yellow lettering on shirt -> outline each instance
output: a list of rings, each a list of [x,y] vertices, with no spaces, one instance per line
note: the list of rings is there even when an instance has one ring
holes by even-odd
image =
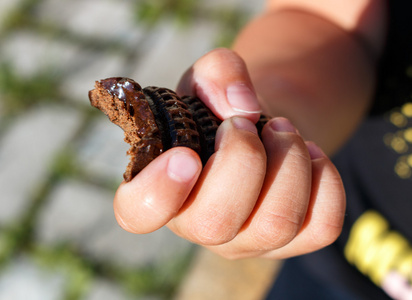
[[[367,211],[356,221],[351,230],[349,238],[344,250],[344,255],[349,262],[358,268],[360,272],[369,277],[375,284],[380,285],[387,274],[391,271],[397,271],[412,279],[412,248],[406,239],[399,233],[390,229],[389,224],[382,215],[375,211]]]

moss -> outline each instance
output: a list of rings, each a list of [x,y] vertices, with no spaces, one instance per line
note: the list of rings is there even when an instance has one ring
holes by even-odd
[[[119,280],[132,295],[140,294],[141,295],[155,295],[164,299],[172,299],[177,290],[193,259],[195,251],[195,246],[190,253],[175,257],[175,258],[159,264],[151,265],[135,270],[121,270],[116,276]]]
[[[136,1],[135,7],[137,20],[138,22],[142,22],[147,25],[151,26],[157,24],[161,19],[168,18],[172,18],[180,24],[188,24],[194,19],[198,5],[196,0],[145,0],[143,1]]]
[[[82,169],[80,165],[76,162],[75,153],[71,147],[67,147],[57,155],[54,160],[52,167],[53,180],[56,181],[62,178],[72,177],[77,178],[82,176]]]
[[[232,43],[234,38],[239,31],[245,24],[250,17],[250,13],[244,9],[233,7],[225,7],[207,8],[201,7],[201,3],[191,0],[168,0],[164,1],[158,0],[147,0],[143,1],[137,1],[135,5],[136,15],[136,19],[139,24],[143,24],[150,26],[157,24],[160,20],[169,18],[176,21],[177,24],[187,26],[198,20],[205,20],[217,23],[221,30],[217,33],[216,46],[221,47],[229,47]]]
[[[73,300],[80,299],[89,288],[95,274],[94,273],[92,265],[90,264],[79,255],[78,255],[67,246],[62,245],[54,248],[48,248],[36,245],[32,251],[32,256],[38,264],[45,268],[58,272],[62,272],[66,276],[65,285],[65,296],[64,300]]]
[[[36,7],[41,0],[22,0],[16,8],[9,13],[8,13],[3,21],[2,31],[4,32],[23,27],[26,27],[32,24],[33,19],[32,17],[36,8]]]
[[[214,10],[212,13],[214,18],[219,24],[222,29],[219,33],[216,40],[216,47],[230,47],[232,44],[234,39],[243,26],[246,24],[249,19],[249,13],[243,10],[239,9],[231,9],[228,8],[220,10]]]
[[[15,227],[2,230],[0,234],[0,266],[3,266],[11,257],[17,253],[23,240],[25,240],[27,230],[21,226],[15,226]]]
[[[17,114],[34,105],[45,102],[55,101],[55,99],[59,99],[59,75],[56,71],[48,70],[43,70],[28,78],[20,76],[17,73],[10,64],[4,63],[0,65],[0,93],[2,96],[4,109],[6,114]]]

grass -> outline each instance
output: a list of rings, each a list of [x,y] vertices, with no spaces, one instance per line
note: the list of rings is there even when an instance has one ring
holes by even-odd
[[[91,264],[80,255],[76,254],[75,251],[71,250],[69,246],[58,246],[53,248],[36,245],[33,248],[31,253],[33,257],[41,267],[46,268],[52,271],[62,273],[65,277],[65,296],[64,300],[74,300],[81,299],[83,295],[87,292],[95,276],[92,264]]]
[[[147,25],[152,26],[158,23],[163,19],[168,18],[172,18],[178,23],[182,25],[186,25],[193,21],[194,17],[195,17],[198,5],[198,1],[194,0],[145,0],[143,1],[136,1],[135,4],[136,20],[139,24],[143,23]]]
[[[172,298],[188,269],[192,260],[195,248],[192,248],[192,251],[188,254],[181,256],[160,264],[154,264],[135,270],[122,270],[117,274],[117,278],[132,295],[155,295],[163,299],[167,300]]]
[[[159,23],[160,21],[170,19],[174,20],[176,24],[183,28],[187,27],[200,20],[206,20],[219,24],[221,29],[217,36],[216,43],[216,47],[230,47],[236,35],[248,19],[249,13],[243,9],[232,7],[227,7],[205,8],[201,6],[201,2],[194,0],[146,0],[135,2],[135,9],[136,21],[139,25],[143,24],[146,26],[151,27]]]
[[[29,26],[32,24],[32,20],[31,16],[32,16],[36,7],[42,0],[21,0],[15,9],[8,13],[5,18],[2,22],[2,33],[10,31],[15,29]]]
[[[223,29],[218,36],[216,42],[216,46],[221,47],[229,47],[231,46],[236,35],[240,30],[244,26],[248,20],[249,14],[243,10],[239,9],[225,9],[213,11],[214,18],[220,25]]]
[[[15,115],[20,113],[33,106],[41,103],[50,102],[60,98],[59,87],[60,82],[59,75],[56,70],[41,70],[36,74],[27,78],[20,76],[9,63],[4,63],[0,65],[0,93],[2,97],[4,113],[10,115]]]

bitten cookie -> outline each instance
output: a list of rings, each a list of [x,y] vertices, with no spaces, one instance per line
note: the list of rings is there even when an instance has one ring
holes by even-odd
[[[131,145],[128,151],[130,161],[124,174],[125,181],[129,181],[155,158],[165,151],[173,147],[182,146],[188,147],[198,152],[204,164],[214,151],[214,137],[220,121],[199,99],[192,97],[179,98],[174,91],[165,88],[151,87],[143,88],[131,78],[114,77],[96,81],[95,88],[88,93],[91,105],[103,111],[113,123],[121,127],[125,134],[125,141]]]
[[[182,146],[191,148],[199,154],[204,165],[214,152],[215,137],[217,129],[221,122],[197,97],[185,96],[181,98],[172,90],[153,86],[142,88],[138,83],[131,79],[122,77],[112,77],[95,82],[95,88],[88,93],[91,105],[103,111],[113,123],[121,127],[125,134],[125,140],[131,146],[127,153],[131,157],[123,177],[128,182],[155,158],[165,151],[173,147]],[[256,125],[260,133],[268,118],[262,115],[260,119]]]

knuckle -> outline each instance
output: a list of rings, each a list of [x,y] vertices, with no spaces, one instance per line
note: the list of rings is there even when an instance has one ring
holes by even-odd
[[[189,223],[193,224],[190,227],[190,234],[192,237],[193,241],[201,245],[210,246],[222,245],[232,240],[236,236],[237,232],[232,224],[226,220],[218,219],[215,217],[209,217],[211,216],[200,219],[199,218]]]
[[[220,47],[210,51],[207,55],[209,57],[213,57],[211,58],[218,57],[223,58],[232,57],[236,58],[240,60],[240,57],[235,52],[228,48]]]
[[[338,238],[341,233],[343,224],[343,222],[339,221],[337,221],[332,223],[320,222],[315,225],[311,232],[311,239],[314,245],[315,245],[319,248],[322,248],[327,246],[331,244]]]
[[[342,182],[339,175],[334,168],[331,170],[326,167],[323,171],[324,175],[320,182],[321,187],[317,196],[319,204],[319,207],[313,217],[312,224],[311,237],[314,243],[315,243],[320,247],[324,247],[334,242],[338,238],[341,233],[345,217],[346,196]]]
[[[305,145],[302,138],[296,134],[290,134],[293,138],[291,139],[290,144],[285,147],[284,150],[287,154],[290,157],[286,158],[297,167],[302,166],[308,166],[311,164],[311,160],[309,154]]]
[[[231,50],[227,48],[218,48],[212,50],[199,59],[196,63],[196,68],[206,68],[210,74],[213,74],[217,76],[221,75],[217,78],[221,78],[222,71],[228,74],[227,70],[227,66],[231,66],[231,70],[235,70],[235,73],[238,73],[242,71],[246,70],[246,66],[242,58],[238,54]]]
[[[288,217],[283,216],[274,214],[260,218],[257,223],[254,238],[259,250],[264,251],[268,251],[277,249],[282,247],[288,244],[297,234],[300,228],[300,223],[297,222]]]
[[[309,153],[302,137],[298,133],[290,132],[281,132],[276,134],[274,139],[273,132],[269,130],[265,127],[262,132],[262,137],[265,144],[269,151],[274,154],[283,156],[287,159],[291,161],[297,161],[301,163],[309,164],[311,161]]]
[[[267,158],[265,149],[258,136],[252,133],[242,134],[238,132],[229,132],[217,140],[217,153],[221,156],[223,161],[229,161],[233,160],[235,164],[249,170],[261,170],[265,171]]]

